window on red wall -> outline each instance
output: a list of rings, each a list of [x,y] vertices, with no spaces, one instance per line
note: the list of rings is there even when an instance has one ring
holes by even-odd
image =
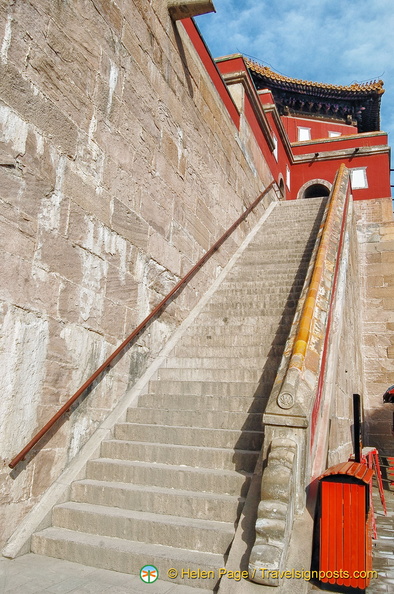
[[[358,168],[354,168],[350,169],[352,189],[363,189],[368,188],[368,183],[366,171],[367,167],[360,167]]]
[[[297,128],[298,134],[298,141],[302,141],[311,140],[311,128],[306,127],[302,127],[298,126]]]
[[[290,190],[291,178],[290,168],[286,164],[286,185],[288,189],[289,190]]]
[[[274,147],[273,154],[276,161],[278,161],[278,141],[275,135],[276,134],[272,134],[272,138],[274,143]]]

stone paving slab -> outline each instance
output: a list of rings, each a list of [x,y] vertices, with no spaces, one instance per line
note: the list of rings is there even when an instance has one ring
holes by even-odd
[[[184,585],[179,585],[163,580],[158,580],[154,583],[144,584],[138,576],[90,567],[71,562],[33,554],[28,554],[12,560],[0,558],[0,594],[38,594],[42,593],[61,594],[179,594],[205,594],[209,591]]]

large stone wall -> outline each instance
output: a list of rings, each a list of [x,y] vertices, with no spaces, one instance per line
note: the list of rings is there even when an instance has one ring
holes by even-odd
[[[244,119],[238,133],[181,24],[172,24],[163,0],[0,0],[0,219],[2,243],[0,305],[2,328],[1,344],[2,396],[0,403],[0,446],[4,463],[0,475],[0,518],[3,542],[40,497],[161,348],[169,335],[195,304],[262,213],[263,205],[244,223],[182,293],[72,413],[42,444],[31,460],[10,473],[7,463],[32,436],[150,311],[270,181],[270,174]]]
[[[383,404],[382,397],[387,388],[394,383],[394,226],[391,197],[386,199],[372,200],[357,203],[358,223],[363,303],[363,331],[362,344],[365,374],[365,428],[364,432],[366,445],[377,447],[382,454],[393,454],[393,438],[391,430],[394,407],[392,404]]]

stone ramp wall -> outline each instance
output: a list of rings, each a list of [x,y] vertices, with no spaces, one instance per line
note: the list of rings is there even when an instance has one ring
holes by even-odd
[[[2,250],[0,273],[3,282],[0,290],[2,395],[0,406],[0,434],[3,465],[0,475],[2,543],[63,469],[164,344],[167,338],[199,299],[266,207],[261,205],[171,305],[63,423],[43,441],[37,454],[10,474],[7,463],[163,297],[271,180],[268,169],[244,121],[242,137],[228,114],[181,24],[172,23],[163,0],[77,0],[73,2],[39,0],[10,2],[0,1],[0,218]],[[252,154],[259,154],[258,162],[253,163]]]
[[[382,454],[393,455],[394,447],[391,431],[394,408],[392,404],[383,404],[382,396],[388,387],[394,383],[394,225],[391,198],[365,201],[357,203],[358,225],[358,232],[360,247],[360,264],[362,281],[363,329],[362,344],[365,374],[364,416],[364,435],[365,445],[377,447]]]

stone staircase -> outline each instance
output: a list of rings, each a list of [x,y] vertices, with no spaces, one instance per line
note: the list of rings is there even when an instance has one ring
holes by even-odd
[[[151,564],[157,566],[161,579],[167,579],[167,569],[174,568],[180,572],[175,582],[185,583],[181,569],[216,571],[213,579],[189,579],[186,584],[213,589],[217,580],[217,568],[224,567],[263,439],[261,419],[276,373],[296,308],[325,205],[323,198],[279,203],[237,261],[209,302],[183,336],[140,398],[138,407],[128,410],[126,421],[116,425],[112,438],[103,442],[100,457],[87,463],[86,478],[73,483],[69,502],[58,505],[53,509],[52,526],[32,536],[32,552],[127,573],[138,573],[142,565]]]

